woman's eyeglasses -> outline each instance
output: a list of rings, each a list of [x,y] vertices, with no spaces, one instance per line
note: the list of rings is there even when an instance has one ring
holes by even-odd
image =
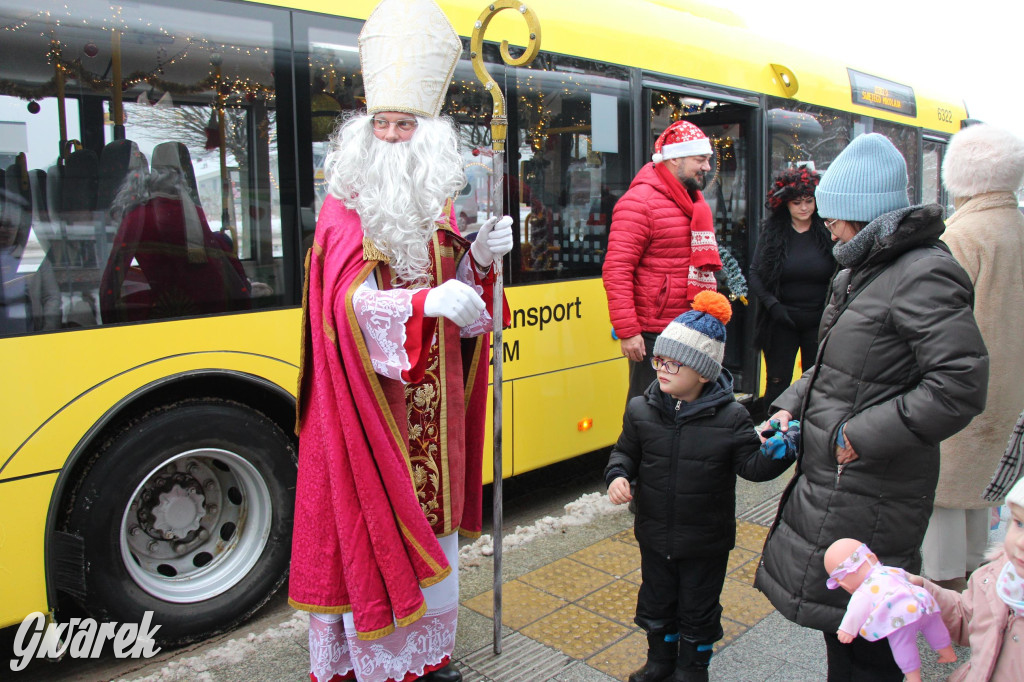
[[[418,124],[417,120],[412,118],[408,119],[401,119],[393,122],[386,119],[376,118],[372,118],[372,125],[374,129],[382,131],[388,129],[393,125],[399,130],[403,132],[410,132],[416,128]]]
[[[824,223],[826,227],[830,232],[834,233],[834,229],[835,224],[841,220],[839,219],[824,219]]]
[[[657,356],[652,356],[651,361],[652,367],[657,371],[663,369],[668,373],[674,375],[678,373],[682,365],[680,363],[662,358]]]

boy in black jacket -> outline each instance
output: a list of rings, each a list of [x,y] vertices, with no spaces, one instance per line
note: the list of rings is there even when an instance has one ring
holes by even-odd
[[[658,376],[645,393],[628,402],[621,435],[613,449],[605,472],[610,502],[620,505],[631,500],[630,481],[636,480],[635,534],[641,550],[642,583],[639,591],[635,621],[647,634],[649,648],[646,665],[629,676],[629,682],[706,682],[713,643],[722,637],[720,596],[724,584],[729,553],[735,544],[735,487],[737,474],[751,481],[765,481],[781,475],[795,459],[795,433],[779,434],[766,442],[763,449],[747,410],[734,399],[732,376],[721,366],[731,305],[721,293],[701,292],[694,298],[692,309],[672,321],[656,340],[652,361]]]

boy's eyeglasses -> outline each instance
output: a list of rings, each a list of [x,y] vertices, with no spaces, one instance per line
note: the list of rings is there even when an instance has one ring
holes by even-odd
[[[668,373],[674,375],[678,373],[682,365],[675,361],[669,360],[656,356],[652,356],[651,361],[652,367],[657,371],[663,369]]]
[[[841,220],[839,219],[824,219],[824,223],[826,227],[830,232],[834,233],[834,229],[835,224]]]
[[[401,119],[393,122],[380,118],[372,118],[372,125],[375,130],[387,130],[393,125],[399,130],[405,132],[409,132],[413,130],[417,127],[418,123],[416,119]]]

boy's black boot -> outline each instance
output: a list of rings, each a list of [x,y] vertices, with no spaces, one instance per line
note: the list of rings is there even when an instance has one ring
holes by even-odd
[[[678,634],[674,633],[668,634],[647,634],[648,646],[647,660],[644,666],[632,673],[628,678],[628,682],[671,682],[673,673],[675,669],[678,652]]]
[[[679,652],[672,682],[708,682],[709,678],[708,670],[713,650],[713,642],[698,642],[681,637],[679,643]]]

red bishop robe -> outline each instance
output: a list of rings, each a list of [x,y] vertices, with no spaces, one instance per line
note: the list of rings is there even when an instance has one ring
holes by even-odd
[[[481,529],[481,476],[487,384],[488,345],[486,335],[462,340],[459,327],[447,319],[423,316],[424,289],[413,294],[413,316],[406,322],[407,350],[412,368],[402,374],[407,383],[376,373],[352,302],[362,284],[372,276],[379,291],[391,287],[386,257],[364,240],[358,215],[333,198],[327,198],[319,216],[314,242],[307,259],[303,317],[304,341],[298,405],[299,461],[289,600],[295,608],[322,613],[353,613],[359,639],[376,639],[418,620],[427,609],[420,589],[442,581],[451,570],[435,536],[457,532],[475,537]],[[453,278],[470,245],[457,234],[450,209],[431,239],[431,287]],[[493,277],[478,280],[490,310]]]

